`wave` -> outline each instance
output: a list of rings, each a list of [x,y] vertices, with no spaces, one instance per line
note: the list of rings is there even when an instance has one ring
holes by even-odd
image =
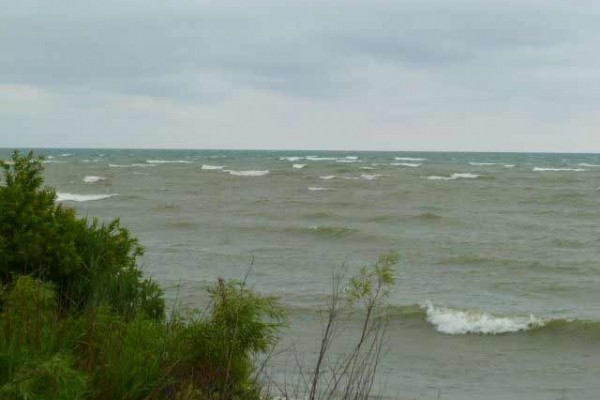
[[[398,161],[424,161],[427,159],[425,158],[404,157],[395,157],[394,159]]]
[[[163,160],[153,159],[151,160],[147,160],[145,161],[149,164],[190,164],[194,162],[187,160]]]
[[[469,162],[470,165],[475,166],[491,166],[498,165],[498,163],[492,162]]]
[[[513,168],[517,166],[514,164],[505,164],[504,167],[507,168]]]
[[[324,157],[312,156],[308,156],[307,155],[306,160],[313,161],[334,161],[338,160],[338,158],[332,157]]]
[[[580,166],[587,167],[600,167],[600,165],[598,164],[581,163],[577,164]]]
[[[307,165],[305,164],[293,164],[293,168],[297,169],[301,169],[305,167]]]
[[[299,161],[304,159],[304,157],[298,156],[293,156],[289,157],[280,157],[279,160],[282,161],[288,161],[292,162]]]
[[[342,237],[350,235],[357,232],[359,230],[351,228],[339,226],[309,226],[310,231],[326,236],[335,237]]]
[[[138,163],[134,163],[130,165],[133,167],[155,167],[158,165],[156,164],[148,164]]]
[[[323,187],[316,186],[312,186],[307,188],[309,189],[307,190],[312,191],[327,191],[331,190],[331,189]]]
[[[494,335],[498,334],[513,333],[521,331],[527,331],[543,327],[547,322],[532,315],[526,316],[497,316],[477,310],[463,310],[440,306],[436,306],[428,301],[422,307],[426,312],[426,321],[433,325],[438,332],[453,335],[476,334],[490,334]]]
[[[426,179],[431,180],[448,180],[467,179],[475,179],[480,177],[481,176],[475,174],[469,173],[455,173],[450,176],[430,176],[426,177]]]
[[[335,175],[329,175],[327,176],[320,176],[320,179],[326,180],[330,180],[335,178]]]
[[[46,164],[54,163],[57,164],[63,164],[67,163],[66,161],[62,161],[51,159],[53,160],[44,160],[43,163]]]
[[[374,170],[378,168],[374,167],[364,166],[366,167],[360,167],[360,169],[365,170]]]
[[[71,157],[75,155],[76,154],[70,153],[63,153],[59,155],[62,157]]]
[[[558,172],[565,171],[580,172],[587,171],[586,169],[580,168],[552,168],[538,167],[534,167],[533,170],[535,172]]]
[[[108,166],[112,168],[128,168],[132,166],[130,165],[114,164],[110,164],[109,162]]]
[[[336,159],[336,162],[339,163],[360,163],[364,162],[362,160],[354,159]]]
[[[86,176],[83,178],[83,182],[86,183],[94,183],[105,180],[107,179],[105,177],[95,176]]]
[[[94,201],[101,200],[117,196],[117,194],[82,194],[62,193],[58,192],[57,195],[56,201],[62,202],[63,201],[70,201],[79,202]]]
[[[382,176],[381,174],[372,174],[374,175],[366,174],[361,174],[360,178],[367,180],[375,180]]]
[[[203,164],[201,168],[203,170],[221,170],[227,166],[219,166],[213,165]]]
[[[442,216],[439,215],[432,212],[424,212],[413,217],[416,219],[427,221],[431,221],[438,220],[442,219]]]
[[[239,176],[263,176],[268,174],[271,172],[268,170],[246,170],[242,171],[230,170],[223,170],[226,172],[230,174],[230,175]]]
[[[422,166],[422,164],[420,163],[390,163],[390,165],[395,166],[402,166],[416,168]]]

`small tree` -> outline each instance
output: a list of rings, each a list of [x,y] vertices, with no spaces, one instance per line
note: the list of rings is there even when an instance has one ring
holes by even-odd
[[[77,218],[75,211],[56,203],[56,190],[43,186],[43,157],[37,157],[31,152],[25,155],[15,150],[11,163],[0,161],[0,167],[4,176],[0,191],[0,281],[5,284],[10,283],[16,274],[29,274],[54,284],[57,289],[61,309],[67,310],[107,304],[117,313],[131,317],[139,310],[159,319],[164,314],[164,305],[161,288],[149,279],[144,279],[135,259],[144,252],[136,238],[130,235],[129,231],[121,226],[118,219],[103,225],[97,219],[89,220]]]

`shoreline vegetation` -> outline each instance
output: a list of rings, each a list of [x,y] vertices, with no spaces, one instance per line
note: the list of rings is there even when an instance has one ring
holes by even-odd
[[[382,255],[373,265],[361,268],[357,275],[347,278],[343,272],[334,274],[328,303],[319,312],[324,323],[314,362],[308,366],[298,365],[293,375],[283,383],[271,378],[266,371],[271,356],[286,327],[286,312],[276,297],[259,294],[246,285],[246,279],[240,281],[220,279],[209,288],[210,305],[186,310],[178,305],[166,310],[162,288],[144,275],[136,262],[144,249],[135,237],[116,220],[104,223],[96,219],[79,218],[73,209],[57,204],[57,191],[43,186],[43,158],[15,151],[10,162],[0,161],[3,176],[0,184],[0,400],[98,400],[102,399],[155,400],[338,399],[367,400],[374,388],[378,366],[386,348],[386,302],[395,281],[394,269],[399,257],[394,253]],[[332,354],[332,346],[351,319],[361,321],[356,339],[346,352]]]

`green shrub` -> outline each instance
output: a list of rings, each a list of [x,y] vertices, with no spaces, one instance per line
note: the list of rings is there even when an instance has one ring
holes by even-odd
[[[52,189],[43,187],[43,166],[41,158],[36,158],[31,151],[27,156],[15,151],[11,163],[0,161],[0,166],[4,175],[4,181],[0,188],[0,282],[10,283],[16,274],[29,274],[54,284],[58,290],[59,304],[62,310],[81,310],[107,303],[116,313],[132,318],[138,310],[154,318],[161,318],[165,312],[162,291],[151,279],[143,279],[141,270],[137,267],[136,260],[143,252],[138,240],[122,227],[118,219],[106,225],[95,219],[90,221],[76,217],[75,210],[55,204],[56,192]]]

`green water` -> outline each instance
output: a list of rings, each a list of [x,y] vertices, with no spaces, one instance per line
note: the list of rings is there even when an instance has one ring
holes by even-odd
[[[310,359],[320,334],[319,321],[312,310],[325,299],[332,270],[346,261],[352,270],[391,249],[401,255],[393,304],[388,353],[380,370],[389,398],[414,399],[445,399],[600,399],[600,229],[600,154],[421,153],[178,151],[136,150],[46,150],[47,183],[57,188],[66,205],[76,207],[81,214],[106,218],[118,217],[139,236],[145,246],[144,269],[169,289],[169,297],[175,296],[175,286],[184,302],[203,302],[203,288],[218,277],[243,277],[253,256],[255,265],[249,281],[261,292],[279,295],[291,311],[292,324],[285,337]],[[275,360],[280,372],[285,368],[285,358]]]

